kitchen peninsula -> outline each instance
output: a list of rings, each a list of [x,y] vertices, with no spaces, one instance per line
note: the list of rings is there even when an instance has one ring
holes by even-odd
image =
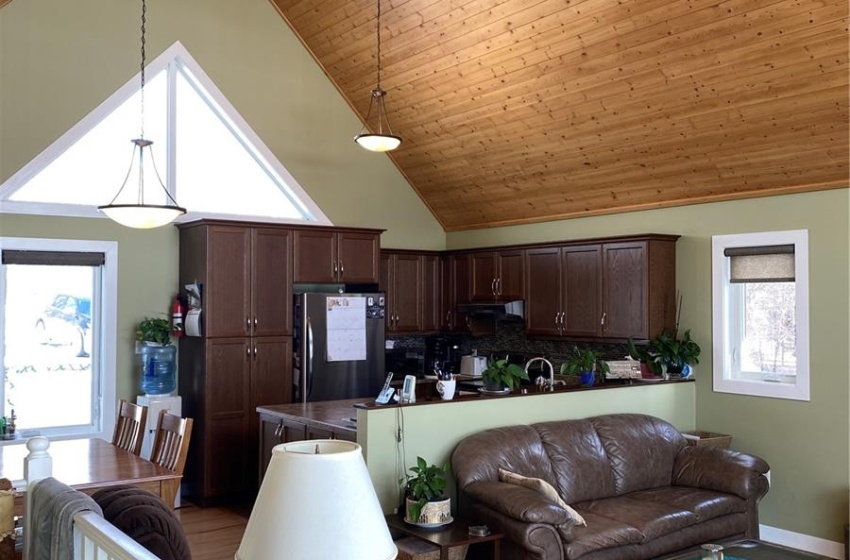
[[[409,405],[375,405],[373,399],[362,399],[263,406],[257,408],[261,421],[261,441],[264,465],[268,463],[272,446],[285,441],[332,437],[355,440],[362,446],[367,465],[384,512],[392,514],[398,502],[399,448],[410,463],[419,455],[436,464],[448,462],[455,445],[465,436],[492,427],[586,417],[607,413],[626,412],[649,414],[666,420],[681,430],[694,430],[695,382],[686,381],[622,384],[607,383],[593,388],[563,388],[554,392],[538,392],[529,386],[529,393],[492,397],[475,394],[460,396],[451,401],[425,400]]]

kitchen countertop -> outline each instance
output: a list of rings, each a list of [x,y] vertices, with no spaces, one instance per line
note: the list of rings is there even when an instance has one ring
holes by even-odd
[[[374,399],[361,398],[353,399],[272,405],[260,406],[256,408],[258,413],[301,422],[309,426],[330,430],[334,432],[346,432],[353,435],[357,432],[355,405],[367,403],[372,404]]]

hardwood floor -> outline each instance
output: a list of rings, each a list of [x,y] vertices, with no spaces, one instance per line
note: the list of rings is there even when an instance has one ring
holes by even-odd
[[[213,507],[201,508],[189,503],[185,504],[175,511],[185,531],[192,555],[193,560],[232,560],[240,544],[250,513],[249,507]]]

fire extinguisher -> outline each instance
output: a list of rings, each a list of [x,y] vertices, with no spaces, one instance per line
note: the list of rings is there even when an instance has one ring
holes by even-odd
[[[184,329],[183,316],[184,312],[183,305],[179,297],[175,297],[172,307],[172,328],[171,333],[174,338],[179,338],[185,335]]]

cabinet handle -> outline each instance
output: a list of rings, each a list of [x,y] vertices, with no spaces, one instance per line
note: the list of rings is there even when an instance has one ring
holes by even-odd
[[[258,320],[256,316],[254,316],[253,323],[253,327],[256,329],[258,322]]]
[[[341,278],[344,274],[344,265],[342,260],[340,260],[339,263],[339,272]]]
[[[253,353],[254,357],[256,357],[257,353],[257,346],[258,345],[254,344]]]
[[[562,311],[561,313],[560,322],[562,326],[565,330],[565,312]]]
[[[280,438],[283,426],[282,422],[278,422],[280,423],[276,426],[274,433],[275,438]]]
[[[608,313],[603,313],[603,314],[600,321],[600,326],[601,326],[603,331],[604,331],[605,325],[605,321],[607,314]]]
[[[337,261],[335,260],[332,261],[333,274],[336,276],[338,272],[338,268]]]
[[[251,353],[251,347],[249,346],[247,347],[246,348],[246,354],[250,359]]]
[[[560,323],[559,325],[560,312],[556,312],[556,317],[555,315],[554,323],[559,330],[560,332]]]
[[[246,316],[246,329],[250,334],[251,328],[251,319],[249,315],[247,318]]]
[[[501,278],[497,278],[497,285],[496,283],[497,289],[497,295],[501,295],[502,293],[502,289],[501,284],[502,286]]]
[[[493,278],[491,282],[491,293],[495,296],[497,295],[496,286],[496,278]]]

